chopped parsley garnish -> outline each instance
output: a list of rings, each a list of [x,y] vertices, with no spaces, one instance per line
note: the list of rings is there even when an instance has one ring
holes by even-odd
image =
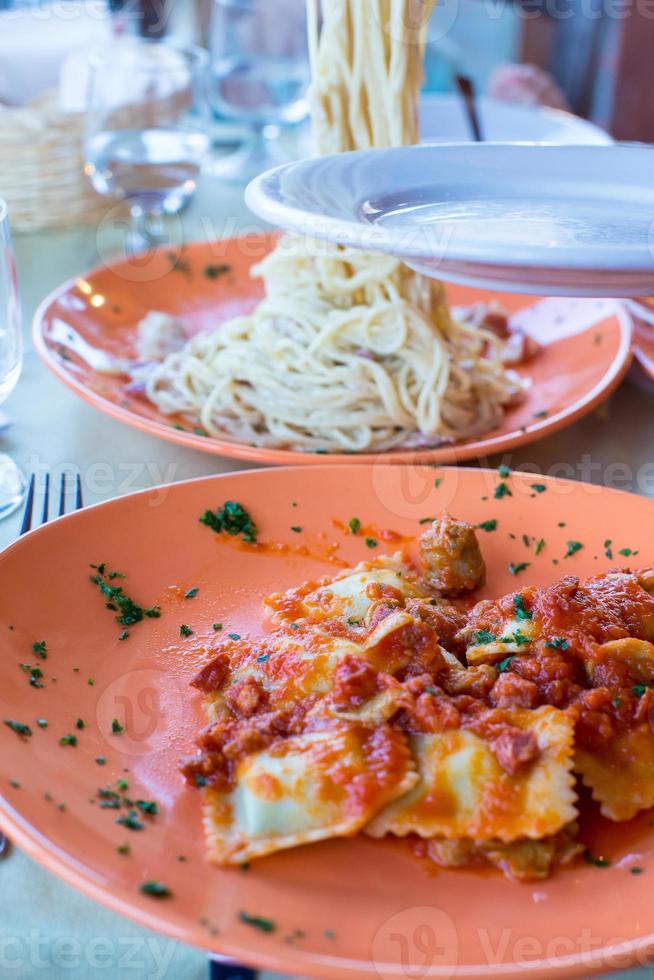
[[[97,764],[102,766],[106,764],[106,757],[102,756],[99,756],[95,758],[96,765]]]
[[[487,532],[491,532],[496,530],[498,523],[496,519],[489,519],[478,524],[477,527]]]
[[[595,857],[587,848],[584,853],[584,858],[587,863],[594,865],[598,867],[606,867],[610,866],[610,861],[606,858],[602,856]]]
[[[152,897],[161,898],[166,898],[171,896],[171,891],[162,883],[155,881],[146,881],[140,885],[139,889],[141,893]]]
[[[290,530],[296,533],[301,533],[303,529],[302,526],[291,526]]]
[[[646,685],[641,684],[637,684],[632,686],[632,692],[635,696],[639,698],[643,696],[647,689]]]
[[[353,626],[359,626],[360,624],[360,620],[354,617],[350,616],[347,620],[347,624]]]
[[[631,874],[636,875],[643,873],[643,868],[639,866],[631,866],[629,870]]]
[[[231,536],[242,535],[244,541],[251,543],[256,542],[257,528],[250,516],[240,503],[228,500],[223,506],[217,508],[216,511],[206,510],[199,520],[217,533],[225,532]]]
[[[128,631],[126,630],[122,630],[118,637],[118,641],[123,641],[127,639],[129,635]]]
[[[500,637],[499,642],[504,643],[514,643],[519,646],[531,643],[531,638],[522,633],[518,628],[513,634]]]
[[[101,808],[106,809],[120,809],[120,800],[106,799],[108,800],[101,800],[99,804]]]
[[[517,593],[514,597],[514,610],[516,619],[521,620],[532,620],[532,613],[525,608],[523,598]]]
[[[495,641],[495,636],[487,630],[480,630],[475,633],[474,638],[474,645],[478,645],[487,644]]]
[[[48,723],[46,719],[42,718],[38,718],[37,720],[36,718],[36,724],[41,728],[46,728],[48,727]]]
[[[135,831],[143,830],[145,825],[139,820],[135,810],[129,810],[126,815],[122,815],[116,819],[116,823],[129,829]]]
[[[504,478],[508,477],[511,473],[511,469],[505,464],[501,464],[498,468],[498,472],[501,477]]]
[[[275,931],[276,925],[274,921],[270,919],[251,915],[241,909],[238,915],[240,921],[245,924],[249,925],[266,933],[271,933]]]
[[[625,548],[619,549],[618,554],[619,554],[626,557],[630,556],[633,553],[631,548]]]
[[[556,649],[563,651],[567,650],[569,647],[569,642],[565,639],[560,637],[556,637],[550,639],[545,642],[545,648]]]
[[[191,599],[198,595],[199,589],[198,587],[191,587],[184,595],[184,599]]]
[[[186,624],[181,624],[179,630],[180,636],[185,637],[191,636],[193,634],[193,630]]]
[[[535,555],[539,555],[545,545],[545,539],[541,538],[535,541],[534,551]]]
[[[212,627],[214,631],[218,631],[222,630],[224,624],[220,623],[214,623]]]
[[[143,812],[148,814],[155,815],[158,813],[158,807],[156,801],[142,800],[136,800],[136,807]]]
[[[494,491],[494,498],[499,500],[506,496],[512,496],[512,493],[506,483],[502,482],[497,485]]]
[[[4,720],[4,724],[17,734],[21,736],[27,737],[32,735],[32,730],[28,725],[12,720]]]
[[[443,482],[443,478],[436,478],[434,481],[434,486],[437,490]]]
[[[220,264],[218,265],[207,265],[204,270],[204,276],[210,279],[215,279],[230,272],[232,268],[227,264]]]
[[[269,659],[270,655],[269,653],[265,653],[258,656],[257,657],[257,662],[261,663],[265,662]]]
[[[542,493],[546,491],[546,485],[538,483],[531,484],[531,489],[533,489],[535,493]]]
[[[237,641],[241,639],[241,638],[240,634],[233,632],[228,634],[229,638],[230,638],[234,641]]]
[[[498,667],[498,671],[501,673],[505,672],[514,658],[514,656],[512,655],[505,658],[499,663]]]
[[[580,541],[569,540],[567,543],[567,550],[564,556],[565,558],[569,557],[573,555],[582,549],[583,545]]]
[[[130,845],[128,843],[124,843],[116,847],[117,853],[124,855],[129,855],[131,851]]]
[[[116,783],[117,787],[120,791],[126,791],[128,788],[128,781],[123,778],[119,778]]]
[[[29,675],[29,684],[36,688],[43,688],[44,684],[40,683],[40,679],[44,676],[41,670],[38,666],[32,666],[26,663],[21,663],[20,668]]]
[[[611,702],[612,704],[615,708],[619,708],[621,704],[621,699],[619,695],[616,695],[612,697]]]
[[[77,747],[77,736],[71,733],[64,735],[59,739],[59,746],[68,746]]]
[[[419,524],[422,525],[429,523],[431,523],[437,519],[433,516],[429,516],[419,519]]]
[[[612,544],[612,540],[607,538],[604,542],[605,555],[610,561],[613,557],[613,554],[611,546]]]
[[[47,659],[47,652],[46,641],[37,641],[32,644],[32,650],[36,656],[42,659]]]
[[[196,773],[194,779],[196,787],[201,788],[205,786],[207,782],[206,777],[201,774]]]
[[[511,575],[516,575],[525,570],[529,567],[529,563],[525,562],[516,563],[510,562],[508,566],[508,570]]]
[[[83,730],[85,728],[85,724],[83,720],[84,719],[78,718],[75,723],[75,727],[79,730]]]
[[[353,534],[357,534],[361,526],[361,522],[359,518],[353,516],[348,523],[349,530]]]
[[[370,537],[366,537],[368,538],[365,538],[365,543],[368,548],[373,548],[377,547],[377,542],[374,538]]]
[[[122,586],[110,585],[107,580],[117,577],[115,573],[106,574],[106,564],[96,565],[90,566],[96,570],[96,574],[90,576],[90,581],[96,585],[106,600],[106,608],[119,614],[115,617],[117,623],[122,626],[130,626],[142,621],[145,617],[152,618],[158,618],[161,614],[159,607],[155,606],[145,609],[124,593]]]
[[[111,730],[113,734],[120,734],[124,732],[124,728],[117,718],[113,718],[111,724]]]

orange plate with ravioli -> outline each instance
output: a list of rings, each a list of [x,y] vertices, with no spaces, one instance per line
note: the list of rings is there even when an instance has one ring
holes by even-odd
[[[31,736],[0,723],[0,823],[12,839],[45,867],[96,900],[176,938],[265,968],[329,978],[484,977],[579,975],[624,967],[654,957],[654,918],[648,910],[654,864],[654,833],[650,812],[622,825],[586,817],[582,836],[593,854],[607,859],[606,867],[578,862],[537,883],[515,884],[493,871],[438,870],[417,857],[406,841],[360,837],[315,843],[253,861],[248,868],[220,868],[207,863],[199,795],[180,778],[178,760],[190,752],[203,719],[200,693],[188,687],[215,642],[214,623],[228,633],[261,632],[261,598],[370,557],[366,536],[378,541],[376,552],[392,552],[400,541],[414,549],[423,518],[446,510],[475,525],[496,519],[496,530],[478,532],[489,573],[481,597],[495,597],[529,584],[546,585],[564,574],[588,576],[617,564],[604,554],[607,537],[617,559],[620,550],[639,551],[634,563],[651,566],[654,554],[644,537],[654,518],[654,501],[593,486],[514,473],[504,479],[495,471],[378,465],[272,469],[202,479],[133,495],[78,512],[28,534],[0,555],[0,720],[29,726]],[[128,575],[116,581],[143,606],[159,605],[162,615],[128,626],[126,640],[90,576],[89,564],[103,563]],[[227,500],[240,501],[259,525],[257,547],[211,532],[197,517]],[[362,534],[353,535],[346,526],[353,515],[361,518]],[[502,479],[512,493],[495,498]],[[126,825],[127,796],[135,813]],[[40,668],[41,676],[21,668],[22,663]]]
[[[252,310],[262,295],[259,281],[250,278],[249,269],[269,251],[275,236],[261,233],[237,238],[169,247],[96,269],[63,284],[41,303],[34,319],[33,339],[37,352],[53,373],[88,403],[120,421],[161,438],[207,452],[233,458],[277,464],[364,463],[380,459],[378,454],[323,454],[257,447],[225,439],[208,438],[194,431],[193,421],[165,415],[143,398],[126,390],[126,378],[99,373],[91,364],[105,352],[114,357],[134,357],[138,321],[154,309],[180,318],[192,332],[215,329],[223,321]],[[534,441],[575,421],[601,403],[619,383],[631,361],[631,320],[617,303],[606,300],[535,298],[487,291],[449,284],[446,291],[451,307],[498,300],[517,326],[521,326],[543,346],[539,354],[517,371],[533,380],[523,404],[507,411],[499,427],[474,440],[422,450],[395,450],[383,455],[393,462],[455,462],[491,454]]]

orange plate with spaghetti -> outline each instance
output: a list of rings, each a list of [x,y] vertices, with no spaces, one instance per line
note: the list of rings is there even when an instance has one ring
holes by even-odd
[[[0,823],[13,840],[41,864],[94,899],[170,936],[259,966],[324,978],[459,978],[576,976],[645,962],[654,949],[651,883],[654,878],[654,830],[651,812],[623,825],[587,819],[582,834],[593,854],[604,854],[611,866],[580,864],[559,870],[551,879],[529,884],[510,883],[497,872],[428,869],[404,841],[334,840],[275,854],[243,868],[222,869],[206,863],[199,793],[184,783],[176,767],[203,723],[199,694],[187,685],[214,642],[216,620],[228,631],[259,630],[261,597],[371,555],[363,536],[347,532],[347,521],[356,514],[385,551],[384,530],[397,531],[412,548],[423,517],[444,509],[476,524],[495,517],[497,530],[479,535],[490,573],[483,595],[496,595],[531,582],[542,586],[563,574],[586,576],[609,567],[602,541],[639,551],[638,564],[654,562],[648,531],[654,520],[654,501],[584,484],[539,477],[545,489],[535,494],[530,474],[506,477],[512,495],[496,499],[497,471],[379,465],[372,467],[306,467],[259,470],[197,480],[132,495],[67,516],[25,536],[0,555],[0,719],[29,725],[32,735],[21,735],[0,723]],[[159,603],[162,617],[136,623],[126,640],[90,578],[89,562],[126,572],[125,592],[143,604]],[[197,521],[200,513],[229,499],[242,502],[259,526],[259,546],[217,535]],[[117,822],[125,809],[106,806],[106,790],[158,804],[157,815],[138,814],[145,829],[134,831]],[[166,898],[143,894],[139,886],[155,880],[171,892]],[[41,688],[32,686],[21,662],[42,668]],[[509,561],[530,563],[517,578],[508,573]],[[46,642],[47,659],[35,658],[33,643]],[[571,538],[583,546],[564,559]],[[534,537],[546,541],[535,555]],[[193,632],[180,637],[181,624]]]
[[[33,338],[37,352],[54,374],[87,402],[114,418],[156,436],[203,451],[228,457],[271,464],[361,463],[377,461],[380,454],[320,454],[258,447],[225,439],[210,438],[193,431],[194,423],[176,416],[166,416],[140,396],[127,392],[125,379],[100,373],[91,366],[104,351],[114,357],[134,357],[137,322],[153,309],[181,317],[191,332],[214,329],[227,319],[252,310],[262,295],[260,283],[249,276],[250,268],[268,252],[275,236],[261,234],[163,249],[94,270],[62,285],[41,304],[34,319]],[[601,403],[622,379],[631,359],[631,320],[617,303],[605,300],[536,298],[447,285],[449,304],[457,306],[495,299],[543,346],[538,356],[519,370],[533,381],[525,402],[507,412],[500,426],[478,439],[429,449],[392,451],[382,455],[391,462],[457,462],[527,444],[570,424]]]

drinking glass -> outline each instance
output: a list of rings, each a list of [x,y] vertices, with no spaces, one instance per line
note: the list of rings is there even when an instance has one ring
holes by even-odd
[[[207,92],[208,54],[197,47],[178,47],[161,42],[124,36],[90,57],[84,147],[85,171],[98,193],[129,201],[135,245],[152,245],[162,241],[162,214],[177,212],[193,196],[203,160],[209,145]]]
[[[17,383],[22,368],[22,339],[21,314],[14,255],[10,236],[7,205],[0,198],[0,403],[5,401]],[[0,453],[0,520],[9,515],[21,504],[25,493],[25,482],[22,472],[12,458],[4,453]]]
[[[210,100],[215,111],[224,117],[245,122],[249,126],[250,136],[241,149],[214,164],[211,171],[213,175],[243,182],[284,160],[279,142],[280,128],[301,122],[308,114],[307,90],[310,78],[305,0],[214,0],[211,34],[211,69]]]

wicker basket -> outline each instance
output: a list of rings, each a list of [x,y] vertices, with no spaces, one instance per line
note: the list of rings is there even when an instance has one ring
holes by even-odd
[[[63,114],[57,107],[57,97],[55,93],[41,96],[23,108],[0,107],[0,196],[6,200],[13,230],[24,231],[94,222],[112,205],[95,192],[83,171],[82,139],[83,135],[83,116],[75,114]]]

